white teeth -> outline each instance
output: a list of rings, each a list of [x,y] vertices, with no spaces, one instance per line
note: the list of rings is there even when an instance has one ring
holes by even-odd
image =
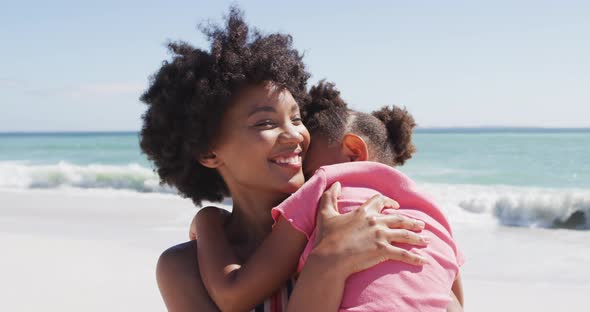
[[[279,164],[299,164],[300,162],[300,157],[298,156],[294,156],[290,157],[283,157],[274,159],[274,163],[275,162]]]

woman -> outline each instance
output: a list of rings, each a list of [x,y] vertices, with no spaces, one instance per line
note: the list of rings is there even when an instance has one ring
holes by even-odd
[[[204,30],[211,42],[211,51],[195,49],[186,43],[170,43],[169,48],[174,53],[172,62],[166,62],[154,76],[142,99],[148,105],[141,134],[141,148],[154,163],[162,182],[176,187],[179,192],[199,205],[202,200],[219,201],[229,195],[233,201],[233,210],[224,227],[236,254],[246,260],[271,229],[272,221],[270,210],[304,183],[301,164],[310,140],[308,131],[302,123],[298,107],[307,101],[306,82],[309,77],[297,51],[292,48],[290,36],[275,34],[264,36],[256,32],[251,35],[238,9],[232,8],[225,28],[213,27]],[[417,230],[421,223],[399,216],[383,216],[378,213],[382,207],[395,204],[384,198],[375,198],[365,203],[364,214],[338,215],[327,213],[319,219],[320,235],[313,253],[298,279],[295,292],[309,294],[303,297],[312,302],[340,295],[330,287],[344,284],[346,277],[360,267],[366,267],[386,259],[418,263],[419,257],[399,249],[385,249],[376,247],[384,243],[375,233],[385,231],[388,241],[407,242],[408,238],[418,241],[418,235],[410,231],[387,228],[394,224],[400,228]],[[217,307],[213,304],[200,278],[196,256],[196,240],[170,248],[161,255],[157,269],[158,284],[169,311],[216,311]],[[329,191],[325,196],[322,212],[332,209],[334,193]]]

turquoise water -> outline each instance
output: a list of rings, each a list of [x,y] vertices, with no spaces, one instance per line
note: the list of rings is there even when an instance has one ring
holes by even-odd
[[[540,131],[506,132],[478,132],[474,133],[448,132],[439,132],[417,133],[414,138],[418,151],[415,156],[401,169],[417,180],[438,183],[453,183],[487,185],[501,184],[506,185],[569,188],[590,188],[590,130],[568,131]]]
[[[503,225],[533,227],[571,227],[590,230],[590,134],[590,130],[489,130],[446,129],[442,130],[418,130],[414,137],[418,152],[400,169],[416,181],[420,187],[438,201],[452,219],[467,222],[498,222]],[[0,134],[0,188],[32,189],[39,188],[65,188],[75,191],[82,189],[120,189],[137,192],[175,193],[174,189],[159,185],[159,181],[147,159],[140,152],[137,133],[84,133]]]
[[[133,132],[113,132],[110,133],[0,133],[0,161],[16,161],[21,162],[25,161],[30,164],[56,164],[62,161],[78,165],[100,164],[109,165],[125,165],[133,163],[149,167],[149,163],[138,147],[138,134]]]
[[[566,188],[590,188],[590,130],[562,131],[564,130],[492,131],[457,130],[421,130],[413,136],[419,152],[400,169],[419,181],[423,182],[461,184],[530,186]],[[0,162],[14,162],[30,166],[39,165],[54,165],[60,162],[79,166],[98,165],[126,166],[133,163],[146,168],[151,168],[149,163],[139,150],[137,133],[121,132],[123,133],[55,133],[33,134],[0,134]]]

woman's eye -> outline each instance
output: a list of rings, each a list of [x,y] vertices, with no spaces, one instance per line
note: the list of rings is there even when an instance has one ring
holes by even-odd
[[[261,121],[255,124],[256,127],[265,128],[271,128],[275,126],[275,123],[271,120],[263,120],[265,121]]]
[[[300,117],[296,117],[292,119],[292,122],[297,125],[303,124],[302,123],[302,118]]]

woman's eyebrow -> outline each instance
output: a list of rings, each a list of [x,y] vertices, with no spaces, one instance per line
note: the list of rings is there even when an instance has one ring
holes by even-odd
[[[260,106],[255,108],[248,114],[248,118],[249,117],[259,112],[276,112],[275,108],[274,108],[270,106]]]

